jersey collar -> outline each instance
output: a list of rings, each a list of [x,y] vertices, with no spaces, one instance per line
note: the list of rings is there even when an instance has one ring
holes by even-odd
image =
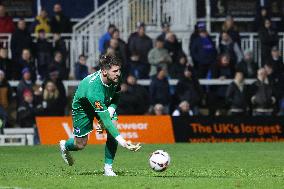
[[[102,79],[102,74],[100,70],[100,79],[102,84],[106,87],[110,87],[110,85],[105,84]]]

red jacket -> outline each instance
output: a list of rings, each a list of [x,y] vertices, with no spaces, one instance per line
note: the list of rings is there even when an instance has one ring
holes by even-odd
[[[3,16],[5,17],[0,17],[0,33],[13,33],[15,29],[15,27],[13,22],[12,17],[8,16]]]

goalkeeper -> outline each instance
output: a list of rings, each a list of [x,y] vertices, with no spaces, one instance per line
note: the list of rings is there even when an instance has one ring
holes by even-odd
[[[82,150],[87,145],[88,135],[93,129],[93,121],[94,117],[98,120],[100,128],[96,128],[98,132],[102,129],[105,129],[107,133],[107,139],[105,149],[105,158],[104,175],[109,176],[117,176],[113,171],[112,166],[117,149],[118,144],[131,151],[136,151],[140,149],[140,144],[133,144],[122,137],[116,127],[117,121],[117,116],[115,112],[118,103],[120,86],[121,76],[121,61],[112,55],[106,54],[101,57],[99,62],[100,70],[88,76],[81,81],[74,96],[72,104],[73,133],[75,138],[71,138],[66,141],[61,139],[60,144],[60,149],[64,160],[68,165],[72,166],[74,162],[72,157],[69,152],[72,151]]]

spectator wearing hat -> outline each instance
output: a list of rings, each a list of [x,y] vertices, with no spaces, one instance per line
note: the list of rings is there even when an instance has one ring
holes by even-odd
[[[51,57],[52,51],[52,45],[51,43],[47,41],[46,34],[45,30],[41,29],[40,31],[39,29],[39,36],[35,44],[35,55],[37,59],[38,70],[40,77],[41,75],[41,79],[45,78],[47,74],[47,70],[50,63],[52,59]]]
[[[198,106],[200,105],[203,94],[203,91],[198,79],[194,74],[193,72],[193,68],[190,66],[189,66],[185,68],[183,73],[183,77],[180,78],[176,86],[175,94],[176,100],[177,102],[174,104],[178,104],[183,101],[187,101],[190,105],[192,110],[193,110],[194,114],[198,114]]]
[[[226,93],[226,102],[229,107],[229,114],[232,115],[237,115],[242,116],[247,115],[247,111],[249,107],[249,90],[247,86],[244,82],[244,75],[242,72],[238,71],[235,73],[235,77],[234,79],[228,87]]]
[[[4,5],[0,5],[0,33],[13,33],[15,29],[15,28],[12,17],[11,17],[7,14],[6,9]]]
[[[139,56],[140,62],[142,62],[142,64],[147,73],[149,73],[150,66],[148,60],[148,54],[149,52],[153,47],[152,39],[145,33],[145,24],[141,22],[138,22],[137,25],[137,31],[131,34],[128,39],[128,50],[130,55],[132,55],[134,52],[138,54]]]
[[[19,83],[17,87],[17,104],[20,105],[23,101],[23,93],[26,89],[32,91],[33,91],[33,88],[34,84],[31,78],[31,73],[29,69],[30,68],[24,68],[21,73],[22,73],[22,78]]]
[[[116,26],[112,24],[111,23],[108,27],[108,28],[107,32],[100,37],[99,42],[99,50],[100,54],[104,53],[106,51],[105,44],[113,37],[111,37],[113,33],[116,28]]]
[[[22,128],[26,128],[35,127],[36,121],[35,122],[35,117],[42,114],[43,108],[41,104],[36,104],[34,103],[33,94],[31,90],[25,89],[23,92],[23,100],[19,106],[17,110],[17,121],[20,127]]]
[[[180,102],[180,103],[177,109],[176,108],[172,114],[172,116],[183,116],[181,117],[193,116],[194,114],[192,110],[190,109],[190,105],[187,101],[184,101]]]
[[[157,67],[162,67],[168,70],[168,65],[172,63],[172,61],[171,57],[168,52],[167,49],[164,48],[164,41],[162,40],[163,39],[157,38],[155,44],[155,48],[151,49],[148,55],[148,62],[149,62],[151,66],[149,76],[151,77],[157,74]]]
[[[17,27],[16,31],[12,34],[11,40],[11,44],[12,60],[15,62],[19,62],[23,49],[32,49],[33,45],[31,36],[26,27],[26,23],[24,19],[20,19],[17,24]]]
[[[242,61],[236,65],[236,70],[242,72],[245,78],[256,78],[258,66],[256,62],[253,59],[253,52],[249,49],[244,52],[244,57]]]
[[[170,31],[170,24],[167,22],[163,22],[162,25],[162,33],[156,38],[164,41],[166,40],[166,36]]]
[[[241,43],[240,36],[237,26],[235,25],[234,18],[232,16],[228,15],[222,26],[222,31],[223,31],[227,32],[233,41],[234,42],[236,42],[240,47]],[[220,40],[221,42],[221,37]]]
[[[198,26],[198,35],[192,42],[190,52],[194,65],[194,66],[198,73],[198,77],[201,78],[206,78],[208,74],[210,67],[216,63],[217,56],[217,52],[214,44],[207,31],[206,32],[206,27],[204,23],[199,23]]]
[[[156,104],[162,104],[165,108],[165,112],[168,113],[169,111],[169,106],[171,101],[170,88],[167,76],[167,70],[164,68],[159,68],[157,69],[157,73],[153,78],[152,76],[151,82],[149,87],[150,99],[151,105],[153,106]]]
[[[271,55],[271,48],[278,45],[278,35],[276,31],[272,28],[271,20],[267,19],[263,22],[264,26],[259,32],[259,36],[261,45],[261,57],[262,63],[261,61],[262,66],[270,59]]]
[[[2,70],[5,74],[5,78],[8,80],[16,79],[16,76],[14,72],[15,67],[12,61],[8,57],[8,49],[4,48],[0,48],[0,70]]]
[[[24,69],[24,68],[28,68],[29,71],[31,75],[31,80],[34,81],[35,81],[37,77],[36,76],[36,68],[35,63],[32,57],[31,53],[29,49],[23,49],[21,59],[19,61],[19,66],[21,71],[25,70]]]
[[[55,3],[53,7],[53,11],[54,15],[52,16],[50,24],[51,26],[51,32],[54,33],[71,33],[72,31],[70,20],[70,19],[63,14],[62,8],[60,4],[59,3]]]
[[[83,79],[89,74],[87,65],[86,64],[86,57],[84,55],[80,55],[79,57],[79,61],[75,64],[75,79],[77,80],[81,80]]]

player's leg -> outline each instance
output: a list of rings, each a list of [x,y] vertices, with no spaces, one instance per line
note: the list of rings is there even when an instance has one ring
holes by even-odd
[[[82,119],[79,121],[73,122],[74,130],[73,135],[74,133],[75,138],[71,138],[66,141],[65,140],[61,140],[60,143],[60,148],[62,157],[65,162],[66,163],[70,166],[72,166],[74,162],[74,161],[70,153],[70,151],[74,151],[81,150],[87,145],[88,138],[88,134],[93,130],[92,121],[93,120],[87,119]],[[77,119],[72,119],[75,120]]]
[[[104,174],[106,176],[116,176],[116,175],[113,171],[112,166],[115,156],[117,149],[118,144],[116,140],[108,133],[107,134],[107,140],[105,148],[105,157]],[[117,125],[117,121],[116,120],[112,120],[115,126]]]

